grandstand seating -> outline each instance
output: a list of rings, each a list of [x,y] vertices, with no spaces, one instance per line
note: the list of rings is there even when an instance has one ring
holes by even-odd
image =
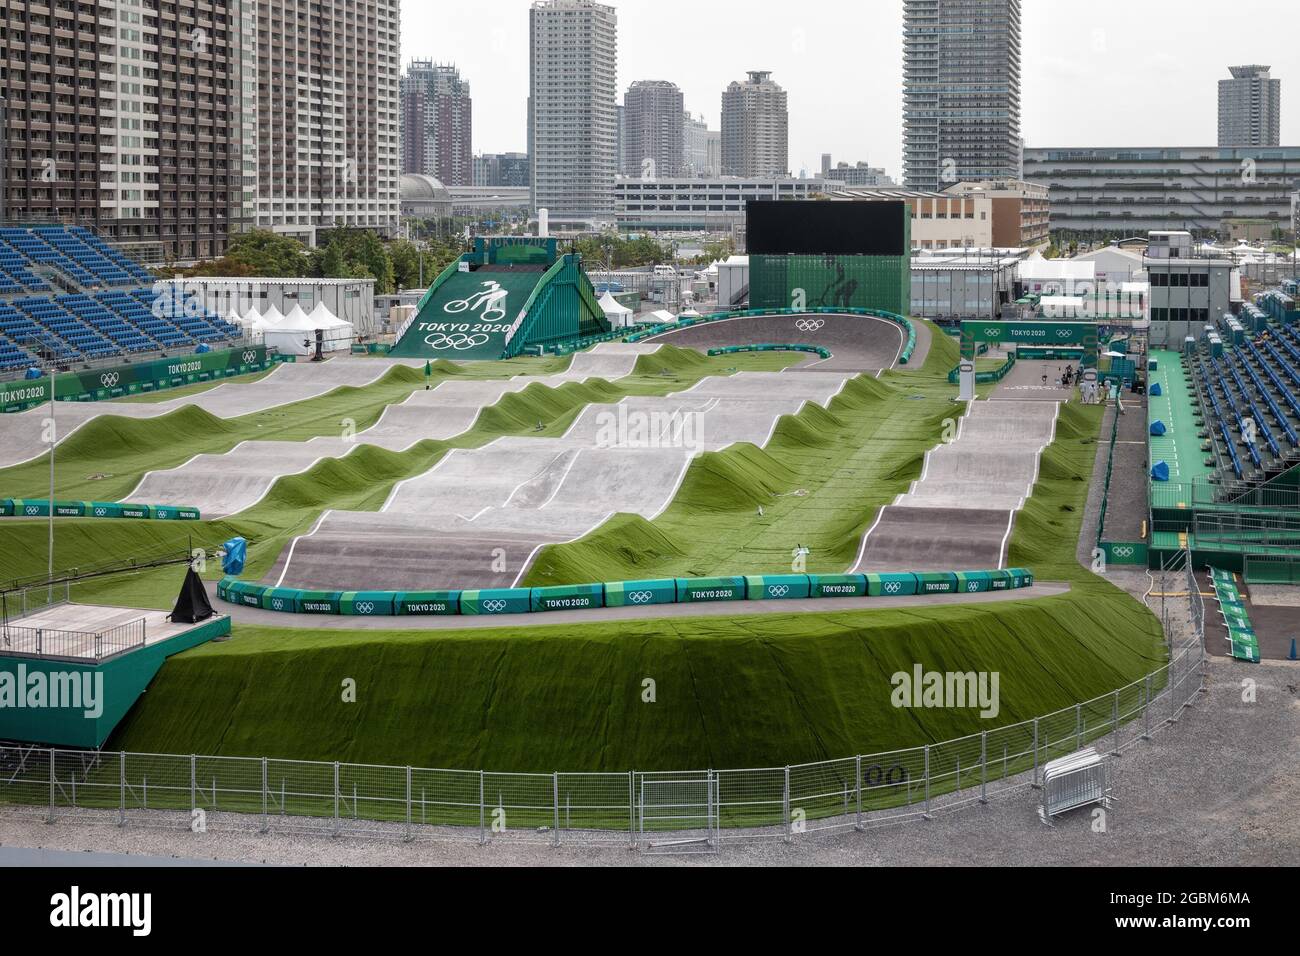
[[[36,353],[48,354],[65,363],[105,359],[167,349],[188,349],[203,343],[215,345],[240,338],[241,331],[209,311],[189,303],[157,298],[153,291],[154,276],[86,228],[79,226],[0,227],[0,373],[11,373],[37,364]]]
[[[1220,358],[1218,337],[1211,344],[1208,335],[1201,349],[1189,359],[1192,378],[1202,402],[1206,435],[1210,438],[1220,470],[1239,485],[1267,481],[1300,461],[1300,330],[1269,324],[1256,336],[1243,336],[1243,326],[1230,316],[1224,316],[1219,326],[1240,342],[1240,346],[1224,348]],[[1246,327],[1253,327],[1252,316],[1246,316]]]

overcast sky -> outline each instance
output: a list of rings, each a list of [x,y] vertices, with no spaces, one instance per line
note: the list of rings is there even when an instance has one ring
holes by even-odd
[[[1269,64],[1283,83],[1282,143],[1300,146],[1300,2],[1287,0],[1023,0],[1022,127],[1027,146],[1215,145],[1217,138],[1217,82],[1231,64]],[[821,0],[803,5],[773,0],[618,0],[618,100],[634,79],[669,79],[683,90],[686,108],[719,127],[721,89],[750,70],[766,69],[789,92],[791,168],[816,173],[822,152],[831,152],[836,162],[867,160],[898,178],[901,171],[902,0]],[[529,0],[497,0],[490,4],[408,0],[402,6],[402,57],[454,62],[471,85],[474,103],[474,151],[525,151]]]

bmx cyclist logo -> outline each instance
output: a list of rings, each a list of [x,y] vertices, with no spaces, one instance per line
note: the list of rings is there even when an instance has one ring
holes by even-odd
[[[444,305],[444,312],[454,314],[466,311],[479,312],[479,319],[484,322],[497,321],[504,321],[506,317],[506,305],[508,290],[504,289],[493,279],[481,283],[485,290],[473,294],[464,299],[450,301]]]

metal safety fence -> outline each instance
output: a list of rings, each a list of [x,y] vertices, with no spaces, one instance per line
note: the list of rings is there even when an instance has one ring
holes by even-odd
[[[665,772],[510,773],[258,758],[82,751],[16,746],[0,747],[0,805],[9,812],[37,814],[52,822],[64,816],[118,824],[160,824],[198,831],[305,832],[410,841],[459,840],[621,845],[651,851],[715,850],[729,844],[869,828],[929,817],[1040,786],[1044,764],[1088,746],[1115,756],[1177,720],[1202,689],[1204,677],[1203,607],[1190,563],[1169,575],[1187,576],[1187,627],[1169,626],[1169,662],[1140,679],[1104,695],[1030,720],[924,746],[786,767]]]

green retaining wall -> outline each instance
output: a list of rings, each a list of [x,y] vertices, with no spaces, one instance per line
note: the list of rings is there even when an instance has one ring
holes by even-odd
[[[983,571],[849,574],[839,575],[761,575],[643,580],[548,587],[416,592],[327,592],[268,587],[227,576],[218,583],[217,592],[219,600],[285,613],[363,616],[464,615],[476,616],[686,603],[849,597],[890,597],[911,595],[975,593],[1032,587],[1034,578],[1030,570],[1017,568]]]
[[[129,651],[98,663],[55,660],[0,653],[0,739],[87,749],[99,748],[143,692],[168,657],[230,633],[231,619],[224,615],[213,618],[182,634]],[[84,685],[91,680],[94,708],[88,711],[84,697],[80,702],[83,706],[48,706],[54,699],[48,697],[46,706],[16,706],[17,698],[10,699],[16,688],[27,686],[29,703],[32,687],[42,683],[52,687],[55,681],[65,688],[72,679]],[[70,698],[60,695],[58,703],[66,703]]]
[[[243,348],[215,351],[59,374],[55,376],[55,399],[61,401],[97,401],[150,392],[243,374],[267,368],[275,362],[293,358],[277,356],[269,359],[265,345],[251,345]],[[48,402],[50,398],[50,378],[43,378],[0,383],[0,408],[5,412],[21,411]]]
[[[169,520],[201,520],[200,509],[190,506],[180,506],[101,502],[65,501],[54,499],[55,517],[79,517]],[[49,517],[49,499],[0,499],[0,516],[29,517]]]
[[[709,349],[707,354],[711,356],[749,352],[790,351],[816,354],[823,358],[831,357],[830,351],[822,347],[802,344],[763,344],[732,346]]]
[[[1013,351],[998,369],[991,371],[975,372],[976,384],[987,384],[999,382],[1014,368],[1017,360],[1017,354]],[[960,365],[949,372],[948,379],[949,383],[958,384],[960,375]]]

